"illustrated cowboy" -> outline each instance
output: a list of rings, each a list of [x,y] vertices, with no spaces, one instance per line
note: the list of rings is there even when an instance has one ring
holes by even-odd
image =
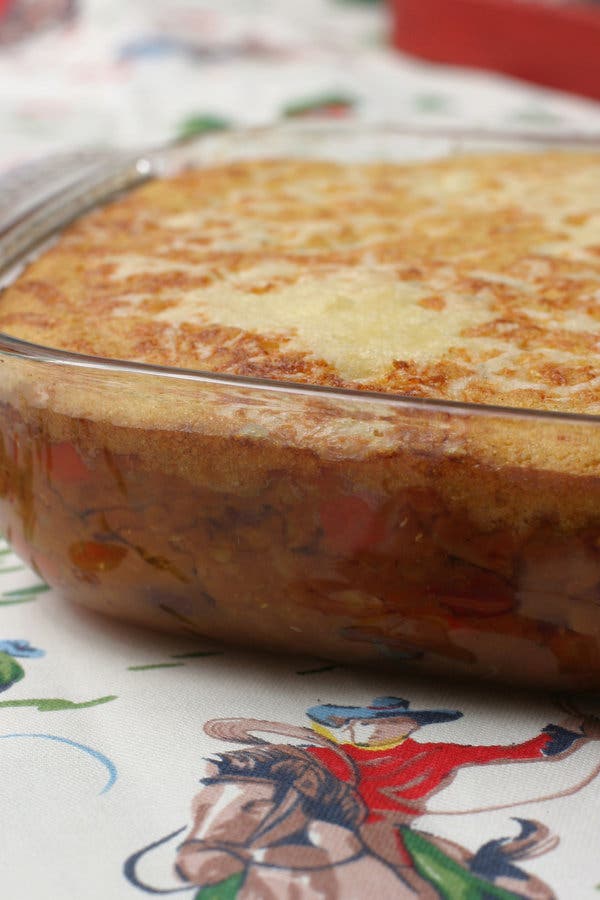
[[[537,736],[518,744],[482,746],[442,742],[427,743],[413,740],[412,735],[427,725],[456,721],[464,715],[459,711],[448,709],[411,710],[408,700],[396,697],[377,697],[367,707],[323,704],[312,707],[307,712],[314,730],[335,746],[311,746],[307,749],[341,780],[353,783],[367,810],[367,816],[361,827],[361,837],[378,855],[396,867],[411,867],[414,860],[409,848],[411,834],[407,828],[418,817],[427,813],[427,803],[433,795],[449,785],[461,768],[466,766],[551,760],[567,756],[591,740],[600,740],[600,731],[597,720],[569,720],[562,724],[547,724]]]
[[[428,804],[432,796],[447,786],[463,766],[559,760],[592,740],[600,740],[600,720],[573,710],[573,717],[559,724],[548,724],[535,737],[514,745],[471,746],[457,743],[416,741],[412,736],[419,728],[461,719],[461,711],[446,709],[412,709],[407,699],[380,696],[366,706],[316,705],[307,711],[312,727],[245,718],[215,719],[204,724],[206,735],[245,746],[218,754],[208,762],[192,805],[192,822],[134,852],[125,863],[124,871],[131,884],[150,893],[180,892],[182,883],[198,889],[193,900],[217,897],[253,900],[257,897],[360,898],[377,892],[395,900],[437,900],[457,896],[478,900],[556,900],[551,887],[521,867],[521,862],[554,849],[558,839],[542,822],[518,817],[519,834],[487,841],[474,851],[414,827],[415,819],[431,811]],[[148,883],[143,871],[145,861],[156,849],[177,839],[176,884],[171,890]],[[548,800],[576,792],[600,774],[600,762],[582,783],[537,800]],[[283,735],[297,743],[271,743],[259,735]],[[495,810],[515,806],[517,801],[486,808]]]

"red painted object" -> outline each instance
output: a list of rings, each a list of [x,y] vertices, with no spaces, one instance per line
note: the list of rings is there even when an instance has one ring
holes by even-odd
[[[577,2],[557,5],[521,0],[396,0],[389,0],[393,18],[393,44],[403,51],[433,61],[494,70],[530,81],[600,99],[600,8],[594,4]]]
[[[12,3],[12,0],[0,0],[0,20],[4,14],[8,12],[8,10]]]

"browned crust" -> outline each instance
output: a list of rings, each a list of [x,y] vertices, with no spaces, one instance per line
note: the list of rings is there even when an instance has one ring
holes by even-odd
[[[406,166],[386,164],[354,166],[285,160],[238,163],[189,172],[150,184],[80,220],[60,238],[57,245],[32,264],[0,298],[0,330],[30,341],[86,354],[239,375],[480,403],[565,411],[600,412],[599,350],[600,280],[600,154],[547,152],[535,154],[469,157]],[[259,329],[211,320],[207,311],[173,325],[161,317],[187,294],[224,286],[242,297],[271,299],[306,278],[349,277],[365,268],[384,272],[390,281],[420,286],[419,306],[451,323],[458,298],[467,298],[475,313],[486,307],[483,319],[463,328],[437,355],[425,360],[403,352],[402,346],[370,377],[354,378],[283,326]],[[130,253],[142,260],[135,274],[119,275],[119,260]],[[199,211],[198,223],[183,226],[174,220]]]

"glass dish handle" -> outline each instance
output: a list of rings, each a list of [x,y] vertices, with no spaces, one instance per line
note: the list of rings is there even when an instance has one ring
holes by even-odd
[[[73,152],[57,154],[8,170],[0,176],[0,268],[4,269],[19,256],[61,227],[67,224],[84,210],[117,193],[149,179],[156,172],[152,157],[130,152],[103,150],[82,150]]]

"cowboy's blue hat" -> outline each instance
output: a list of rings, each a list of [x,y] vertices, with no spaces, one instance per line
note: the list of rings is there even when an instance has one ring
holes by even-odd
[[[430,724],[452,721],[462,717],[462,711],[445,709],[421,710],[411,710],[409,701],[396,697],[379,697],[374,699],[369,706],[337,706],[333,704],[321,704],[308,709],[307,714],[313,721],[321,725],[332,727],[343,725],[354,719],[375,719],[405,717],[412,719],[422,726]]]

